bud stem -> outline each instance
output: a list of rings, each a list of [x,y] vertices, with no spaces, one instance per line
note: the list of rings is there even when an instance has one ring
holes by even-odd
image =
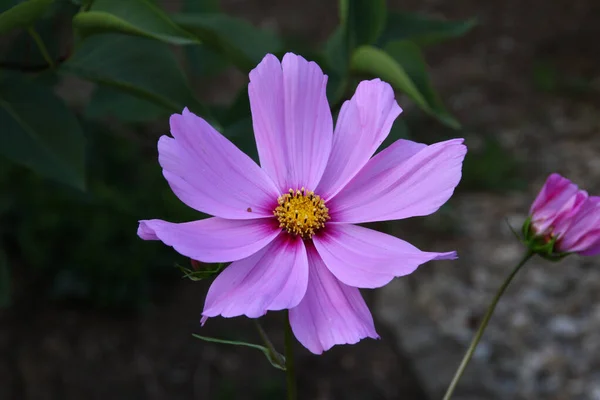
[[[50,55],[42,39],[38,33],[32,25],[27,30],[30,35],[36,44],[42,56],[47,63],[50,68],[54,68],[55,64]]]
[[[289,320],[289,313],[286,309],[285,316],[285,350],[284,350],[286,370],[287,398],[289,400],[297,400],[297,392],[296,379],[294,365],[294,358],[293,349],[294,337],[291,328]]]
[[[528,250],[519,263],[515,267],[510,274],[505,280],[499,289],[488,308],[480,325],[451,382],[442,400],[450,400],[451,397],[457,385],[474,353],[477,346],[485,330],[499,300],[514,277],[517,273],[535,253],[530,250]]]

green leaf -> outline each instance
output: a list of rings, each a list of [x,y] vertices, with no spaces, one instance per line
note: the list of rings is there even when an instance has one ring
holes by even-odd
[[[183,0],[183,12],[188,13],[196,13],[200,12],[204,13],[215,12],[220,12],[220,0]]]
[[[23,28],[31,26],[36,20],[40,19],[52,4],[54,0],[29,0],[18,4],[0,14],[0,34],[4,34],[18,28]]]
[[[51,59],[55,60],[59,60],[65,57],[65,53],[64,44],[70,40],[71,33],[69,29],[63,29],[58,27],[68,26],[72,18],[76,11],[76,7],[69,3],[58,2],[54,2],[42,17],[33,23],[32,26],[40,36],[46,47]],[[25,71],[31,68],[32,72],[37,72],[48,66],[47,62],[41,54],[39,49],[28,30],[21,30],[11,34],[9,45],[0,55],[2,62],[8,69],[21,70]]]
[[[11,40],[9,48],[2,52],[0,56],[4,65],[13,66],[17,69],[23,66],[47,66],[47,62],[43,57],[30,34],[26,31],[22,31],[15,35]],[[51,58],[56,61],[60,56],[58,42],[59,36],[51,21],[40,20],[36,25],[36,30],[44,42]]]
[[[209,342],[232,345],[238,346],[242,346],[252,348],[260,350],[266,356],[269,361],[274,367],[286,371],[285,362],[285,357],[279,353],[274,353],[268,348],[264,346],[244,342],[227,340],[208,337],[193,334],[192,336],[198,339]]]
[[[73,24],[83,37],[96,34],[116,32],[125,34],[150,38],[177,45],[198,44],[199,40],[175,24],[165,12],[147,0],[95,0],[89,11],[78,13],[73,19]]]
[[[83,8],[83,10],[87,11],[93,2],[95,0],[70,0],[71,3],[81,8],[82,6]],[[154,2],[156,1],[154,0],[150,0]]]
[[[215,51],[215,50],[204,45],[200,45],[196,46],[187,46],[185,49],[185,53],[187,61],[187,71],[189,76],[199,78],[209,78],[218,75],[228,67],[229,63],[223,56]]]
[[[357,49],[354,53],[351,62],[351,67],[354,72],[363,73],[378,77],[390,83],[396,90],[400,90],[407,95],[422,107],[426,108],[427,106],[425,99],[403,67],[397,62],[393,56],[380,49],[370,46],[364,46]]]
[[[324,51],[325,61],[327,65],[326,71],[329,77],[327,88],[327,94],[328,100],[331,105],[337,104],[342,100],[349,77],[349,55],[345,40],[343,28],[339,26],[328,39],[325,44]]]
[[[327,72],[330,78],[327,88],[327,96],[330,104],[337,106],[344,96],[349,81],[350,61],[354,50],[359,46],[375,42],[383,30],[387,11],[384,0],[339,0],[340,25],[331,35],[325,45],[324,52],[328,68]]]
[[[196,270],[183,267],[184,266],[177,265],[178,269],[183,272],[184,276],[183,277],[189,279],[193,281],[198,281],[210,278],[218,274],[225,268],[226,264],[224,263],[218,263],[212,268],[200,269]]]
[[[93,119],[99,119],[112,117],[124,122],[137,123],[152,121],[165,117],[169,114],[169,110],[155,104],[144,99],[118,90],[108,86],[97,86],[94,91],[90,100],[85,110],[85,117]]]
[[[385,0],[340,0],[340,17],[342,29],[344,30],[349,52],[358,46],[372,44],[378,39],[385,26],[386,16],[387,12]]]
[[[0,249],[0,308],[6,307],[10,304],[11,282],[11,276],[9,267],[6,255],[2,249]]]
[[[460,129],[460,124],[447,110],[431,83],[427,70],[427,66],[420,49],[413,43],[409,41],[395,41],[387,44],[385,49],[404,69],[422,95],[428,107],[429,112],[449,127],[456,129]]]
[[[0,13],[2,13],[12,8],[22,2],[20,1],[22,0],[0,0]]]
[[[105,34],[92,37],[84,41],[77,51],[61,68],[62,73],[71,73],[100,84],[105,85],[144,99],[157,105],[171,112],[180,112],[186,107],[199,114],[205,114],[205,110],[198,102],[194,96],[184,75],[167,45],[149,39],[113,34]]]
[[[386,47],[385,51],[371,46],[364,46],[355,50],[351,62],[351,69],[356,72],[372,75],[390,83],[395,89],[404,93],[426,112],[434,116],[446,125],[456,129],[460,128],[460,124],[446,109],[431,85],[426,69],[427,67],[418,46],[409,41],[397,41],[389,43]]]
[[[256,144],[253,132],[253,128],[248,93],[247,88],[243,88],[238,93],[233,103],[228,108],[213,111],[213,115],[217,116],[221,126],[220,132],[231,141],[241,150],[257,162],[259,162]]]
[[[32,82],[18,75],[12,74],[0,83],[0,152],[13,161],[24,165],[45,176],[81,189],[85,188],[84,165],[84,137],[77,118],[50,89]]]
[[[233,142],[236,146],[255,161],[259,164],[259,159],[255,139],[253,133],[252,117],[248,117],[223,126],[222,131],[223,135]]]
[[[461,37],[478,24],[475,18],[463,21],[449,21],[411,13],[400,13],[389,13],[387,17],[385,28],[378,41],[378,44],[383,47],[388,41],[405,40],[409,40],[414,42],[421,46],[431,45],[446,41],[450,39]]]
[[[348,69],[349,58],[347,60],[348,54],[345,50],[344,43],[344,32],[342,27],[338,27],[330,36],[325,44],[324,49],[325,60],[328,64],[330,68],[339,71],[343,71]]]
[[[393,143],[400,139],[410,139],[410,132],[407,124],[404,118],[397,118],[394,122],[391,129],[389,134],[384,141],[380,146],[377,151],[379,152],[383,150]]]
[[[283,45],[281,39],[273,33],[257,28],[243,20],[222,14],[197,14],[179,14],[173,16],[173,20],[183,28],[196,35],[204,44],[234,63],[237,67],[246,72],[255,67],[267,53],[276,53],[282,50]]]

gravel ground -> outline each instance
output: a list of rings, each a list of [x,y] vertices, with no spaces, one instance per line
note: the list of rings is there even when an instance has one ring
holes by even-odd
[[[600,5],[597,1],[555,2],[530,1],[480,2],[466,1],[449,2],[431,1],[407,6],[451,17],[477,16],[481,24],[470,36],[446,48],[433,50],[431,57],[434,77],[449,105],[461,118],[470,150],[476,153],[485,137],[497,139],[509,156],[520,160],[524,190],[497,190],[495,194],[463,187],[450,202],[453,235],[438,234],[434,250],[458,249],[460,259],[451,265],[443,263],[424,267],[407,279],[396,280],[378,293],[377,315],[393,327],[401,346],[413,362],[431,399],[441,397],[495,291],[521,257],[523,249],[508,228],[507,222],[518,230],[526,217],[529,207],[548,174],[555,171],[565,175],[594,194],[600,193],[600,95],[600,55],[592,37],[600,37]],[[475,356],[455,395],[455,399],[545,399],[600,400],[600,271],[597,259],[572,256],[556,264],[536,259],[520,272],[500,303]],[[550,61],[567,76],[586,76],[591,92],[563,91],[556,93],[541,93],[533,84],[534,65],[541,60]],[[448,222],[443,215],[430,217],[426,222],[411,223],[416,227],[429,227]],[[423,122],[421,129],[428,132],[438,127]],[[431,247],[430,237],[422,241]],[[415,232],[407,229],[404,238]]]

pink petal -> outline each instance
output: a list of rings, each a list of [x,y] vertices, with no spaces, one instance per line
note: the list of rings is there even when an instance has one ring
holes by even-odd
[[[457,259],[456,252],[441,253],[423,252],[412,245],[395,237],[356,225],[329,223],[323,233],[313,237],[314,244],[326,266],[339,280],[350,286],[365,288],[377,288],[389,283],[393,278],[409,274],[416,270],[419,265],[432,260],[451,259]]]
[[[334,277],[324,264],[314,247],[310,245],[307,248],[310,274],[305,296],[297,307],[290,309],[289,316],[291,327],[297,339],[309,350],[315,354],[319,354],[338,344],[354,344],[366,337],[379,338],[374,326],[373,318],[358,289],[345,285]]]
[[[597,255],[600,251],[600,229],[596,229],[586,233],[586,234],[580,237],[579,239],[571,248],[567,249],[570,252],[575,252],[585,256],[590,256]]]
[[[575,215],[572,222],[558,241],[558,250],[566,252],[576,252],[585,255],[591,255],[596,254],[598,245],[600,241],[600,197],[594,196],[589,196]]]
[[[594,239],[595,240],[590,243],[585,251],[581,251],[580,254],[586,256],[595,256],[599,254],[600,254],[600,230],[599,230],[595,232],[594,233]]]
[[[274,219],[240,220],[230,220],[215,217],[186,223],[173,223],[157,219],[139,221],[138,236],[145,240],[159,240],[172,247],[179,253],[192,259],[204,262],[226,262],[238,260],[250,256],[265,247],[281,232]]]
[[[297,189],[304,187],[312,191],[316,187],[324,171],[331,148],[333,127],[331,114],[326,96],[326,88],[327,78],[315,62],[308,62],[300,56],[288,53],[280,64],[275,56],[267,55],[257,67],[250,72],[249,94],[255,135],[261,165],[277,184],[281,192],[287,192],[290,188]]]
[[[573,223],[582,206],[586,203],[589,196],[587,192],[583,190],[579,190],[564,203],[559,212],[555,215],[545,220],[540,221],[536,220],[534,222],[534,226],[537,231],[541,233],[550,233],[561,238]],[[549,228],[549,232],[545,231]]]
[[[244,315],[253,319],[263,315],[269,310],[278,310],[292,308],[299,304],[306,291],[308,279],[308,269],[306,251],[302,239],[288,235],[282,234],[266,247],[260,251],[249,257],[232,263],[215,279],[208,292],[203,313],[203,317],[213,317],[219,315],[226,317],[232,317]]]
[[[352,99],[344,103],[341,109],[337,121],[333,141],[332,151],[323,176],[316,191],[324,199],[329,199],[342,189],[346,183],[352,179],[368,161],[388,135],[395,119],[402,111],[395,100],[393,90],[390,85],[377,79],[369,81],[362,81],[358,86]]]
[[[556,220],[564,220],[567,213],[571,215],[578,198],[578,187],[569,180],[555,173],[550,175],[532,205],[530,210],[533,226],[538,233],[545,233],[552,226],[559,222]]]
[[[569,180],[556,173],[552,173],[547,179],[544,185],[532,205],[530,210],[530,214],[535,214],[549,210],[544,210],[545,206],[555,200],[561,195],[566,193],[566,199],[577,192],[577,185],[574,184]]]
[[[275,185],[267,175],[256,163],[202,119],[185,109],[182,115],[176,114],[172,115],[170,121],[173,138],[162,136],[159,141],[159,161],[163,169],[163,173],[175,194],[187,205],[199,211],[220,217],[234,219],[251,219],[271,216],[279,193]]]
[[[462,163],[467,149],[462,143],[464,139],[455,139],[427,146],[404,140],[398,141],[371,159],[365,166],[328,204],[332,221],[338,222],[357,223],[399,219],[430,214],[434,212],[450,198],[461,177]]]

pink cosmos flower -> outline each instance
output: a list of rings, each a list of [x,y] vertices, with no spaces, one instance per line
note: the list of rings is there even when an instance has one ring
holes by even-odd
[[[549,176],[530,209],[531,228],[535,236],[545,238],[549,240],[555,239],[555,251],[559,253],[578,253],[582,255],[593,255],[600,254],[600,197],[594,196],[588,196],[587,192],[578,188],[573,182],[555,173]]]
[[[186,223],[172,223],[160,220],[141,220],[137,234],[145,240],[160,240],[185,256],[204,262],[232,262],[212,283],[205,302],[203,320],[220,315],[224,317],[245,316],[256,319],[271,310],[289,309],[289,318],[295,337],[312,352],[319,354],[337,344],[353,344],[366,337],[378,338],[372,317],[358,289],[382,287],[396,277],[412,273],[419,265],[431,260],[456,258],[456,253],[423,252],[403,240],[353,224],[406,218],[431,214],[450,198],[461,177],[461,169],[466,150],[462,138],[429,145],[401,139],[371,159],[388,134],[395,119],[401,112],[390,85],[377,79],[360,82],[353,97],[343,104],[334,130],[326,93],[327,78],[316,64],[288,52],[281,61],[269,54],[250,74],[249,94],[260,167],[202,119],[187,110],[170,118],[172,137],[162,136],[158,142],[159,160],[165,177],[176,195],[188,206],[215,217]]]

